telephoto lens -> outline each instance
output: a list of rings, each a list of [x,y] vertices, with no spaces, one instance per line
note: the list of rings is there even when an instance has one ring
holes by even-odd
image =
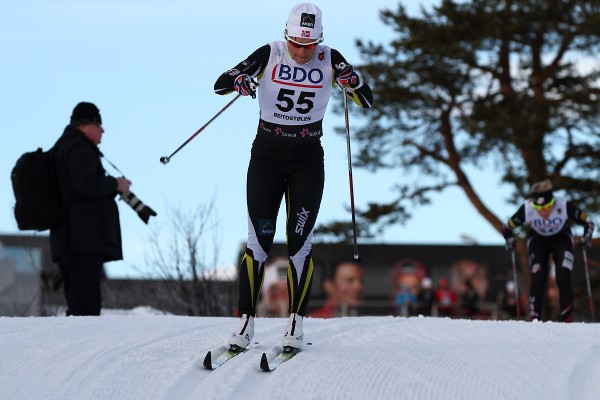
[[[121,199],[127,203],[138,215],[143,221],[143,222],[147,224],[151,216],[157,216],[156,212],[148,206],[143,203],[135,194],[130,191],[126,191],[128,192],[121,194]]]

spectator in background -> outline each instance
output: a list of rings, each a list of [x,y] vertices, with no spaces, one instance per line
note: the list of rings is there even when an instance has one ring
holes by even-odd
[[[313,317],[324,318],[330,318],[339,316],[358,315],[358,308],[362,301],[364,285],[362,266],[355,262],[345,261],[336,265],[331,276],[327,278],[323,281],[323,287],[327,295],[325,305],[309,314]]]
[[[435,301],[438,308],[438,315],[442,317],[454,317],[455,311],[457,304],[457,295],[455,291],[450,287],[448,279],[442,276],[439,281],[436,289],[435,290]]]
[[[450,282],[453,287],[457,288],[464,284],[468,279],[473,288],[477,293],[480,300],[484,300],[489,286],[489,282],[487,278],[487,274],[486,265],[478,261],[467,259],[460,259],[452,264],[451,269]]]
[[[287,317],[289,306],[289,298],[287,282],[289,263],[286,257],[280,257],[265,266],[264,278],[260,300],[261,299],[257,307],[257,315],[264,317]]]
[[[433,288],[433,284],[432,280],[428,277],[424,277],[421,282],[421,287],[417,295],[416,300],[416,309],[417,315],[430,316],[432,315],[435,301],[435,294]]]
[[[478,314],[480,310],[479,303],[479,295],[475,289],[473,284],[469,278],[463,282],[465,287],[461,295],[461,301],[460,305],[461,313],[464,316],[472,317]]]
[[[426,276],[426,268],[422,263],[414,259],[405,258],[407,259],[402,259],[397,262],[392,269],[390,280],[391,284],[392,296],[393,299],[397,293],[401,291],[402,287],[406,284],[409,288],[411,293],[416,297],[420,289],[422,279]]]
[[[497,301],[500,311],[505,319],[511,319],[517,317],[517,302],[515,282],[513,281],[508,281],[505,286],[505,290],[500,292],[498,295]],[[523,307],[520,307],[521,313],[524,311]]]
[[[395,298],[396,308],[396,315],[406,317],[414,315],[414,312],[417,300],[415,295],[413,294],[409,285],[405,283],[401,287]]]

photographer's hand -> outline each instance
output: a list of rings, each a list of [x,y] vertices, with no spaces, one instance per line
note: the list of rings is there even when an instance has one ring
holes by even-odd
[[[132,183],[129,179],[122,177],[118,178],[116,178],[117,182],[117,191],[119,192],[123,195],[128,192],[130,187]]]

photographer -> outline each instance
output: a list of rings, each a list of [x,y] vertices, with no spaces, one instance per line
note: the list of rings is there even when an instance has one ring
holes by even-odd
[[[107,175],[101,163],[102,155],[98,148],[104,131],[99,110],[93,103],[81,102],[74,108],[70,122],[55,145],[55,164],[62,207],[62,216],[60,224],[51,229],[50,235],[52,258],[59,266],[63,282],[67,306],[66,315],[100,315],[101,307],[101,280],[104,274],[103,266],[105,262],[123,259],[119,215],[115,197],[119,193],[128,202],[131,197],[136,198],[128,191],[132,181],[122,177],[118,178]],[[156,215],[153,210],[143,205],[136,211],[146,223],[150,215]]]

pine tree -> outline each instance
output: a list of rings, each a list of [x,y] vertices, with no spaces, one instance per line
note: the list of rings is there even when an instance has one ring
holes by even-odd
[[[361,71],[373,89],[375,101],[374,108],[354,111],[361,114],[363,123],[354,124],[353,138],[358,146],[356,165],[374,171],[388,168],[398,170],[398,180],[389,184],[398,186],[398,197],[387,203],[374,203],[357,213],[364,226],[374,227],[407,220],[414,205],[427,204],[434,194],[453,186],[460,187],[478,212],[500,232],[502,222],[483,201],[469,174],[475,169],[487,169],[501,175],[501,182],[513,188],[512,193],[498,193],[517,205],[527,196],[531,183],[550,177],[557,188],[566,190],[571,201],[592,213],[599,211],[600,181],[600,71],[595,57],[600,49],[600,2],[596,0],[480,0],[460,2],[446,0],[430,10],[421,9],[419,16],[409,16],[403,6],[381,12],[382,22],[393,30],[394,34],[387,45],[358,39],[357,45],[365,60]]]

